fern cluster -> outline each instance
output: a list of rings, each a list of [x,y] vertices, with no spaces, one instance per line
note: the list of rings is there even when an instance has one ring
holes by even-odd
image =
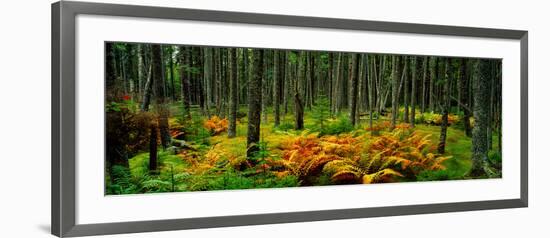
[[[212,117],[204,122],[204,127],[211,132],[212,135],[217,135],[222,133],[223,132],[227,131],[228,127],[228,120],[225,118],[222,119],[217,116],[212,116]]]
[[[442,163],[451,157],[440,156],[430,151],[428,147],[431,143],[427,136],[422,136],[416,133],[406,124],[396,126],[393,131],[376,137],[354,136],[345,134],[338,136],[318,136],[318,134],[310,134],[304,133],[288,143],[283,148],[282,160],[271,162],[272,167],[285,168],[279,172],[281,173],[285,170],[290,174],[297,176],[304,185],[312,182],[312,178],[329,177],[332,184],[362,183],[373,183],[392,182],[398,179],[413,180],[423,171],[437,171],[445,169]]]
[[[421,113],[416,115],[415,118],[415,122],[417,123],[421,123],[433,125],[441,125],[442,121],[442,114],[440,114],[432,112],[427,112],[425,113]],[[460,120],[460,115],[450,114],[448,116],[448,124],[454,124]]]

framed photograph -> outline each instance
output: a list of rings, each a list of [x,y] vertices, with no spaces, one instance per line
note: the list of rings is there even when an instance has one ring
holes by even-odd
[[[63,1],[52,4],[52,234],[62,237],[343,219],[477,210],[527,207],[527,126],[528,44],[527,31],[248,13]]]

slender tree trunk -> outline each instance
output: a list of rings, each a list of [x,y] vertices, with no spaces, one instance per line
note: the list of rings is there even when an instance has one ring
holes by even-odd
[[[180,60],[181,64],[180,66],[181,94],[183,106],[183,115],[185,119],[191,119],[190,106],[191,95],[190,80],[188,76],[187,75],[187,68],[189,64],[190,58],[191,54],[187,54],[184,52],[187,52],[186,48],[182,46],[179,47],[180,55]],[[183,63],[185,62],[186,64]]]
[[[258,144],[260,139],[261,109],[262,103],[262,97],[261,93],[264,58],[264,51],[260,49],[261,50],[253,50],[253,66],[251,70],[253,73],[253,77],[250,78],[248,92],[249,105],[248,106],[248,120],[247,143],[247,158],[253,162],[257,152],[259,148]]]
[[[444,80],[443,97],[444,102],[443,109],[441,128],[440,137],[438,147],[438,153],[443,154],[445,153],[446,139],[447,135],[448,121],[448,116],[450,109],[450,85],[452,81],[451,59],[447,58],[445,61],[445,71]]]
[[[162,146],[165,148],[170,144],[171,137],[170,136],[168,122],[169,111],[165,103],[164,78],[162,63],[162,51],[160,45],[152,45],[152,74],[155,86],[155,98],[156,108],[158,115],[158,122]]]
[[[143,91],[143,87],[142,89],[144,79],[145,77],[145,70],[143,56],[143,48],[142,44],[137,44],[137,51],[136,53],[138,62],[137,63],[137,76],[138,80],[137,89],[137,93],[138,95],[142,95]]]
[[[466,136],[472,137],[472,131],[470,121],[471,114],[469,102],[468,98],[470,97],[469,92],[469,87],[470,89],[467,70],[467,59],[461,59],[460,72],[460,77],[458,81],[459,85],[459,88],[461,96],[461,105],[464,116],[463,117],[463,122]]]
[[[294,95],[295,105],[295,130],[302,130],[304,127],[304,101],[301,93],[304,89],[306,77],[306,54],[304,51],[300,51],[298,58],[298,78],[296,83]]]
[[[377,80],[376,67],[376,56],[374,55],[370,57],[372,58],[371,63],[371,72],[373,72],[372,77],[370,77],[369,88],[369,109],[370,113],[369,118],[369,126],[371,135],[375,135],[375,133],[372,127],[372,122],[374,115],[374,84]]]
[[[334,90],[332,94],[333,96],[333,100],[332,98],[333,104],[333,115],[335,115],[339,113],[339,100],[338,100],[340,92],[340,82],[342,79],[342,62],[343,54],[339,52],[337,56],[336,63],[335,74],[334,72],[335,79],[333,88]]]
[[[152,64],[149,64],[149,68],[148,70],[146,82],[144,88],[143,98],[142,101],[141,110],[142,112],[149,111],[149,107],[151,98],[151,96],[153,89],[152,69]]]
[[[410,99],[409,90],[409,79],[408,74],[409,66],[408,68],[409,60],[407,56],[405,56],[404,59],[404,68],[402,77],[404,77],[404,109],[403,122],[405,123],[409,123],[409,97]]]
[[[421,108],[421,113],[425,113],[426,111],[426,102],[427,98],[426,91],[426,87],[428,71],[428,58],[429,57],[425,56],[422,61],[422,66],[423,74],[422,85]]]
[[[355,126],[357,122],[356,121],[358,94],[358,86],[359,62],[360,56],[357,54],[352,54],[351,62],[352,62],[351,68],[350,83],[350,90],[351,96],[350,94],[351,99],[350,106],[350,120],[353,126]]]
[[[487,102],[490,100],[491,82],[489,75],[491,74],[491,65],[489,60],[475,60],[474,65],[473,87],[474,101],[474,119],[475,121],[472,133],[472,169],[470,174],[475,177],[486,175],[485,171],[488,161],[487,131],[489,115],[489,105]]]
[[[273,107],[274,111],[274,125],[275,127],[279,126],[280,122],[280,86],[281,82],[280,75],[280,61],[279,50],[274,50],[274,72],[273,76],[274,86],[273,90],[274,92],[274,97],[273,99],[274,103]]]
[[[291,81],[291,74],[292,66],[290,61],[289,52],[290,51],[285,51],[285,71],[284,80],[283,101],[283,115],[286,115],[288,112],[288,103],[290,91]]]
[[[435,82],[437,79],[436,71],[437,67],[437,58],[433,57],[430,57],[430,73],[429,94],[428,96],[429,100],[429,109],[432,113],[434,110],[435,101],[434,94],[434,88]]]
[[[417,90],[417,85],[416,87],[417,81],[417,57],[412,55],[411,60],[411,66],[410,68],[412,76],[412,80],[411,99],[411,108],[410,123],[413,128],[415,125],[416,106]]]
[[[398,113],[398,96],[399,78],[399,74],[400,56],[397,56],[393,55],[392,58],[392,108],[391,125],[391,129],[394,129],[396,125],[396,121]]]
[[[177,100],[175,91],[174,76],[174,69],[173,54],[173,50],[172,46],[168,46],[170,47],[169,50],[170,53],[169,58],[170,73],[171,87],[171,92],[172,100],[175,101]]]
[[[229,56],[228,54],[229,62],[229,92],[230,96],[229,101],[229,106],[230,110],[229,115],[228,138],[232,138],[236,136],[236,122],[238,107],[237,103],[238,101],[238,91],[237,80],[238,82],[237,73],[237,65],[236,48],[229,48]]]
[[[308,70],[309,76],[309,88],[308,107],[310,110],[313,105],[315,101],[315,80],[316,82],[315,75],[315,62],[314,53],[312,52],[308,52],[308,56],[309,66]]]
[[[206,89],[205,92],[205,111],[207,117],[209,118],[211,117],[210,110],[213,101],[213,97],[214,89],[213,91],[214,83],[213,70],[214,70],[213,66],[213,62],[212,49],[210,48],[205,48],[204,51],[204,65],[203,69],[204,73],[204,80],[205,84],[204,85]]]

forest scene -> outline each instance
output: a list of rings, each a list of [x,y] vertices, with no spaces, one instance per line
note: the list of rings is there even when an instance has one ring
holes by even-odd
[[[502,137],[501,124],[502,94],[501,59],[490,59],[341,52],[216,47],[113,42],[105,42],[105,191],[107,195],[313,186],[502,178]]]

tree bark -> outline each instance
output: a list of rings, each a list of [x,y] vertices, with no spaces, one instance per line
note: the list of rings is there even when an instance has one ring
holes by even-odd
[[[306,54],[304,51],[300,51],[298,58],[298,79],[295,88],[294,96],[295,104],[295,130],[302,130],[304,127],[304,103],[301,92],[303,91],[305,83],[306,77]]]
[[[274,53],[274,72],[273,76],[274,86],[273,90],[274,92],[274,99],[273,97],[274,105],[273,104],[274,111],[274,125],[275,127],[279,126],[280,122],[280,86],[281,82],[280,75],[280,61],[279,50],[275,50]]]
[[[474,103],[474,119],[475,121],[472,133],[472,163],[471,176],[481,176],[486,175],[485,169],[488,162],[487,129],[488,125],[489,103],[488,105],[490,95],[491,85],[491,81],[489,76],[491,73],[491,65],[489,60],[475,60],[474,65],[473,85]]]
[[[472,137],[472,131],[470,122],[471,112],[468,98],[470,97],[469,92],[469,87],[470,89],[467,71],[467,60],[463,58],[460,65],[460,78],[458,81],[460,94],[461,94],[460,100],[462,105],[461,105],[464,116],[463,117],[463,122],[466,136]]]
[[[186,48],[182,46],[179,47],[180,55],[180,66],[181,94],[183,107],[184,111],[183,110],[184,119],[191,119],[190,104],[190,96],[191,92],[190,85],[190,80],[188,76],[187,78],[187,67],[189,67],[189,63],[190,61],[189,57],[192,55],[188,54],[183,53],[187,52]],[[184,63],[184,62],[188,64],[184,64]]]
[[[168,122],[169,111],[165,103],[164,78],[162,63],[162,53],[160,45],[152,45],[152,74],[155,86],[155,104],[158,115],[158,122],[161,140],[162,148],[167,148],[170,143],[170,136]]]
[[[414,127],[415,125],[416,105],[417,91],[417,85],[416,87],[417,81],[417,57],[412,55],[411,60],[411,64],[410,66],[412,78],[411,99],[411,110],[410,121],[411,127]]]
[[[448,124],[448,116],[450,108],[450,85],[452,81],[451,59],[447,58],[445,61],[445,71],[444,80],[445,80],[444,84],[443,93],[442,91],[444,103],[443,108],[441,128],[440,137],[438,147],[438,154],[444,154],[445,152],[446,141]]]
[[[434,88],[435,82],[437,79],[436,71],[437,67],[437,58],[433,57],[431,57],[430,60],[430,73],[429,94],[428,96],[429,100],[429,108],[430,112],[433,112],[434,110],[435,101],[434,94]]]
[[[229,48],[229,56],[228,54],[229,62],[229,87],[230,85],[229,92],[230,96],[229,101],[229,106],[230,110],[229,115],[228,138],[232,138],[236,136],[236,122],[238,107],[237,103],[238,99],[238,89],[237,82],[238,80],[237,75],[236,48]]]
[[[253,162],[254,157],[259,149],[258,143],[260,138],[261,108],[262,104],[262,97],[261,93],[262,83],[264,51],[255,49],[253,53],[253,65],[251,71],[254,73],[249,82],[248,95],[249,104],[248,107],[248,120],[247,143],[247,158]]]
[[[409,79],[408,75],[409,65],[409,60],[407,56],[404,56],[404,67],[403,74],[405,74],[401,77],[404,77],[404,109],[403,122],[408,123],[409,123]]]
[[[424,56],[422,62],[423,77],[422,82],[422,93],[421,98],[422,102],[421,107],[421,113],[425,113],[426,111],[426,102],[427,98],[426,91],[426,86],[428,71],[428,57],[426,56]]]
[[[350,94],[351,99],[350,106],[350,120],[353,126],[357,125],[356,124],[357,105],[358,97],[358,82],[359,62],[359,58],[360,58],[358,54],[352,54],[351,62],[352,62],[351,68],[350,83],[350,90],[351,96]]]
[[[371,133],[371,135],[375,135],[375,133],[373,129],[373,125],[374,107],[375,106],[374,101],[374,89],[377,76],[376,71],[376,57],[374,54],[372,57],[371,55],[370,66],[372,74],[371,73],[372,77],[369,77],[370,81],[369,82],[369,109],[370,113],[369,118],[369,126]]]
[[[398,96],[399,78],[399,74],[400,56],[397,56],[393,55],[392,58],[392,108],[391,125],[391,129],[395,129],[398,112]]]

